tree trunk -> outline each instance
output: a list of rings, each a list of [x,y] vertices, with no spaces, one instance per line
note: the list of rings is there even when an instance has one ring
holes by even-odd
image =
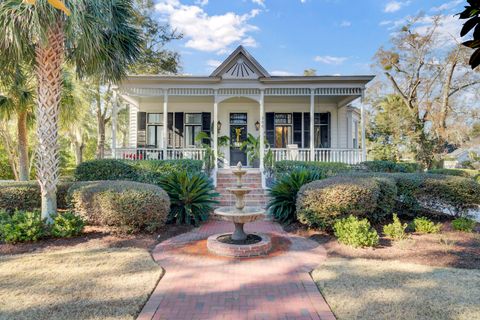
[[[100,85],[98,82],[97,88],[96,99],[97,111],[96,109],[97,121],[97,141],[96,158],[98,159],[102,159],[104,158],[105,146],[105,123],[102,111],[101,104],[101,98]]]
[[[18,157],[19,181],[29,181],[29,166],[28,143],[27,117],[27,111],[23,111],[18,113],[17,123],[18,147]]]
[[[62,65],[64,54],[64,40],[63,25],[59,20],[56,24],[51,26],[47,32],[47,44],[36,46],[36,67],[35,71],[38,85],[38,103],[36,111],[37,119],[37,127],[38,143],[36,167],[37,169],[37,178],[41,188],[42,211],[41,216],[50,223],[57,210],[56,196],[59,173],[59,160],[58,129],[59,109],[61,97],[62,85]]]
[[[84,147],[83,143],[77,141],[75,142],[74,143],[74,147],[76,164],[77,166],[83,162],[83,153]]]

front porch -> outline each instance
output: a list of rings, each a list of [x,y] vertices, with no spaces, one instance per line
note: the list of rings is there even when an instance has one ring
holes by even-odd
[[[356,164],[363,161],[362,149],[348,149],[316,148],[313,153],[313,157],[310,149],[279,148],[271,148],[274,161],[290,160],[295,161],[335,162],[339,162],[349,164]],[[175,160],[182,159],[203,160],[205,156],[205,149],[201,148],[175,149],[167,149],[165,154],[165,149],[151,148],[115,148],[114,155],[114,159],[131,160]],[[229,163],[232,166],[236,164]]]

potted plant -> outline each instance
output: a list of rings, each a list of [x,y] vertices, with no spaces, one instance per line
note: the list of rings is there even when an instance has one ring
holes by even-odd
[[[205,172],[210,175],[214,167],[214,152],[212,146],[213,138],[209,137],[207,133],[201,132],[195,137],[195,141],[200,142],[202,146],[205,150],[204,160]],[[220,167],[224,162],[224,153],[222,152],[222,148],[228,146],[229,142],[229,136],[220,136],[217,141],[218,149],[218,158],[217,160]]]
[[[260,150],[260,137],[256,138],[251,134],[249,133],[246,140],[242,143],[241,148],[241,150],[245,151],[247,154],[248,161],[251,166],[255,168],[259,168]]]

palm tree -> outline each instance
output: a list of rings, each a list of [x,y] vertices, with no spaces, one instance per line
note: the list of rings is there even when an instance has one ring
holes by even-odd
[[[25,181],[29,180],[29,165],[28,120],[33,118],[34,92],[33,77],[29,75],[29,70],[26,70],[17,64],[14,69],[9,72],[8,76],[4,76],[0,82],[0,118],[7,121],[11,119],[15,116],[17,123],[17,148],[16,152],[18,156],[18,160],[12,168],[16,179],[20,181]]]
[[[96,75],[106,82],[118,81],[125,75],[128,65],[139,56],[140,31],[132,24],[134,13],[131,0],[111,0],[107,1],[89,0],[69,0],[64,3],[70,10],[70,17],[51,6],[52,1],[38,0],[35,5],[30,5],[20,0],[5,0],[0,3],[0,51],[0,70],[20,61],[34,65],[37,82],[37,106],[36,110],[38,143],[36,167],[38,181],[42,191],[42,217],[49,221],[56,212],[56,194],[59,172],[58,120],[62,91],[62,67],[65,60],[75,66],[77,73],[80,77]]]

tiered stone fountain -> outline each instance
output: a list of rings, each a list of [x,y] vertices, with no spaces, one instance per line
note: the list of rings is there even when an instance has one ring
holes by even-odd
[[[217,234],[209,237],[207,243],[208,250],[216,254],[234,257],[249,257],[269,254],[271,247],[271,240],[268,235],[255,233],[250,234],[246,234],[244,230],[244,224],[265,218],[265,209],[257,207],[245,207],[245,196],[253,190],[243,186],[242,179],[247,172],[246,170],[242,169],[242,165],[239,161],[236,168],[231,171],[237,178],[237,186],[226,190],[235,196],[235,207],[220,207],[215,210],[214,214],[227,221],[233,222],[235,228],[233,233],[221,234]]]

